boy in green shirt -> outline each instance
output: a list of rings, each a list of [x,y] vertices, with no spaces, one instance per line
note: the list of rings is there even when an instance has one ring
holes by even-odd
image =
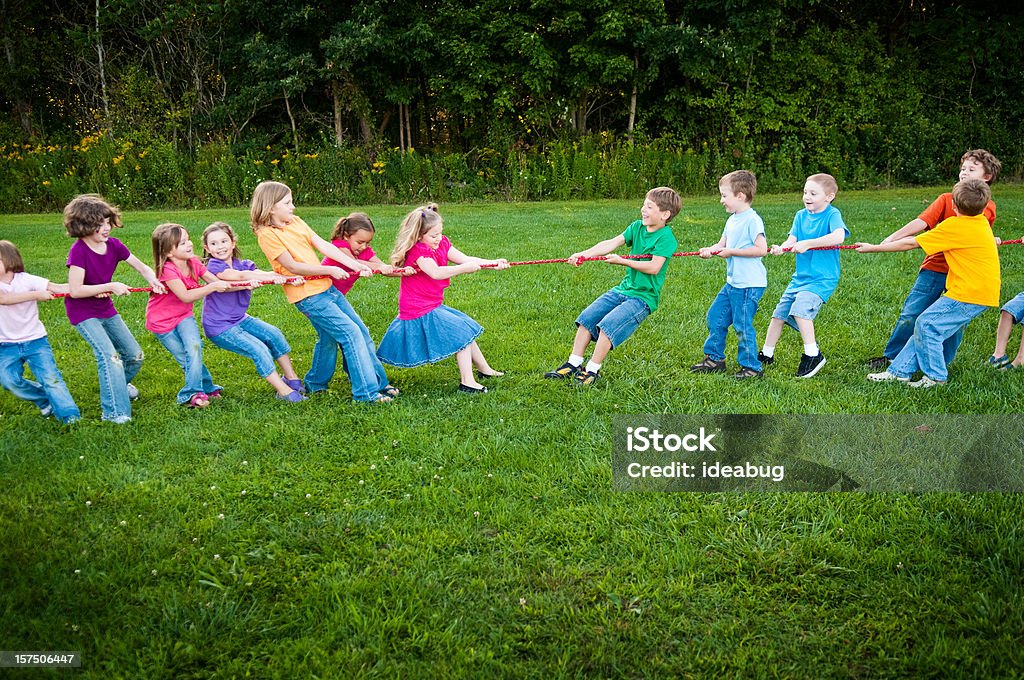
[[[606,262],[627,267],[627,271],[621,283],[597,299],[580,314],[576,321],[577,331],[570,356],[562,366],[544,375],[551,379],[573,379],[583,385],[593,385],[597,380],[601,366],[608,352],[628,338],[645,318],[657,309],[669,262],[678,244],[667,223],[681,210],[681,198],[672,188],[659,187],[649,191],[641,208],[641,219],[630,224],[623,233],[570,256],[568,262],[577,267],[584,258],[606,256]],[[650,259],[640,260],[626,259],[611,252],[624,245],[630,245],[630,255],[650,255]],[[583,368],[584,354],[591,341],[596,343],[590,361]]]

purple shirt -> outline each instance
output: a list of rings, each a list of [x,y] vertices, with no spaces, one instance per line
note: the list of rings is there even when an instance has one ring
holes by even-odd
[[[434,280],[421,270],[413,275],[401,278],[398,300],[399,319],[406,320],[415,319],[428,313],[443,303],[444,289],[449,285],[450,279]],[[443,236],[437,250],[432,250],[424,242],[418,242],[407,252],[404,266],[416,266],[418,258],[424,257],[432,259],[440,266],[446,266],[448,262],[448,253],[452,245],[447,237]]]
[[[202,323],[204,332],[207,337],[213,337],[227,330],[241,322],[246,315],[249,306],[252,290],[247,288],[240,288],[225,292],[215,292],[205,297],[203,302]],[[222,260],[211,257],[207,263],[207,270],[216,275],[228,269],[232,269],[240,271],[254,271],[258,269],[254,262],[250,260],[233,259],[231,267]]]
[[[110,237],[106,243],[106,252],[102,255],[95,252],[84,242],[80,239],[73,244],[69,252],[66,265],[81,267],[84,271],[83,284],[88,285],[103,285],[111,282],[115,270],[120,262],[130,258],[131,254],[127,247],[116,238]],[[73,298],[69,295],[65,300],[66,311],[70,324],[75,325],[92,318],[109,318],[115,316],[117,312],[111,298]]]

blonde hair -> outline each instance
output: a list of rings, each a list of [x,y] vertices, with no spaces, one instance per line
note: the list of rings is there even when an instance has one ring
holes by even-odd
[[[233,249],[230,257],[234,259],[243,259],[237,244],[237,237],[230,225],[224,222],[216,221],[205,228],[202,234],[202,241],[203,249],[207,256],[206,259],[207,263],[212,256],[207,248],[207,240],[209,235],[217,231],[222,231],[230,238],[233,244]]]
[[[103,221],[109,219],[112,228],[118,228],[122,226],[119,209],[105,201],[102,196],[95,194],[84,194],[78,196],[68,203],[63,212],[64,225],[68,236],[82,238],[90,235],[98,231]]]
[[[164,223],[156,227],[152,235],[152,245],[155,271],[158,277],[162,276],[164,266],[170,258],[170,253],[180,243],[183,234],[187,235],[187,231],[182,225],[173,223]],[[188,275],[193,278],[197,278],[190,261],[188,267]]]
[[[826,194],[837,194],[838,190],[838,183],[832,175],[825,173],[819,173],[807,177],[806,182],[813,182],[819,185],[825,190]]]
[[[6,272],[15,273],[20,273],[25,271],[23,259],[17,247],[10,240],[0,240],[0,262],[2,262]]]
[[[250,222],[252,230],[255,234],[259,229],[271,226],[271,213],[274,206],[286,197],[291,194],[291,189],[285,184],[274,181],[263,181],[254,190],[251,202],[250,213]]]
[[[375,232],[375,228],[370,218],[366,213],[360,212],[353,212],[337,221],[332,232],[329,240],[333,241],[339,239],[343,239],[359,231],[366,231]]]
[[[646,197],[652,201],[660,210],[667,211],[671,214],[665,223],[669,222],[681,211],[681,199],[677,192],[669,187],[656,187],[647,192]]]
[[[728,186],[733,195],[743,193],[748,204],[752,204],[757,188],[757,181],[754,173],[747,170],[737,170],[724,175],[719,181],[719,186]]]
[[[975,178],[962,181],[955,185],[952,192],[953,202],[959,214],[965,216],[975,216],[982,213],[990,200],[991,192],[988,184],[983,180]]]
[[[435,227],[444,224],[438,212],[438,207],[436,203],[431,203],[419,207],[408,213],[401,223],[396,239],[396,243],[390,257],[391,264],[395,266],[403,266],[406,256],[416,243],[420,241],[425,234]]]

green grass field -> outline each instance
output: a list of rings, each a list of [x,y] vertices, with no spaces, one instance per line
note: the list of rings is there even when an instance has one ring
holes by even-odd
[[[1024,675],[1024,524],[1019,493],[623,493],[612,490],[612,418],[635,415],[832,414],[841,436],[879,441],[870,416],[966,414],[1013,425],[1024,393],[1024,376],[982,365],[992,348],[998,314],[991,310],[970,325],[945,388],[920,391],[865,381],[865,358],[879,354],[922,260],[922,251],[876,255],[843,252],[843,280],[815,324],[828,365],[810,381],[793,377],[802,350],[798,334],[786,331],[765,380],[737,384],[727,375],[694,376],[687,367],[701,358],[706,308],[724,281],[725,262],[678,257],[671,265],[661,307],[605,364],[602,383],[589,391],[541,379],[568,355],[576,313],[621,278],[622,269],[600,263],[519,267],[456,278],[445,300],[485,326],[479,344],[494,367],[507,372],[485,396],[458,395],[455,361],[388,373],[405,394],[391,405],[354,405],[341,367],[327,395],[295,406],[278,402],[249,362],[206,343],[206,362],[227,396],[204,411],[191,413],[173,405],[181,371],[144,325],[145,295],[119,299],[118,309],[147,352],[130,425],[101,424],[95,365],[87,345],[69,325],[60,302],[40,304],[58,363],[83,413],[83,423],[65,429],[7,393],[0,394],[0,615],[0,650],[78,650],[87,677],[412,677],[487,676],[1019,677]],[[619,231],[638,216],[637,202],[444,205],[445,232],[464,253],[517,260],[565,257]],[[836,202],[856,240],[877,241],[918,214],[942,188],[840,194]],[[30,272],[64,281],[68,240],[56,215],[2,216],[0,236],[18,244]],[[149,233],[161,221],[181,222],[195,238],[215,218],[238,228],[243,254],[266,264],[240,210],[128,213],[118,236],[143,260],[150,261]],[[254,292],[252,313],[283,328],[300,374],[307,369],[315,336],[305,318],[269,287]],[[683,251],[717,241],[726,215],[711,196],[687,199],[673,226]],[[378,340],[396,311],[397,281],[375,277],[358,283],[349,298]],[[405,207],[299,208],[298,213],[322,235],[348,210],[367,209],[378,226],[375,248],[386,257]],[[1024,186],[996,185],[997,234],[1010,240],[1024,233]],[[771,242],[783,241],[800,202],[796,194],[757,199]],[[793,269],[790,255],[766,259],[770,281],[756,321],[759,339]],[[1001,247],[1004,300],[1024,289],[1024,247]],[[931,446],[884,452],[893,467],[929,467]],[[1011,436],[999,460],[1019,463],[1022,440]],[[123,267],[119,281],[143,286],[134,272]],[[861,472],[875,464],[856,457]]]

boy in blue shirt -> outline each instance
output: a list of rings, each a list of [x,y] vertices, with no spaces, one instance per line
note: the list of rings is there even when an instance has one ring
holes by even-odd
[[[567,260],[576,267],[584,259],[606,255],[606,262],[626,267],[627,271],[619,285],[605,293],[579,314],[576,321],[577,331],[568,360],[556,369],[545,373],[544,377],[551,379],[574,379],[579,385],[592,386],[598,379],[599,371],[606,355],[630,336],[644,319],[657,309],[669,262],[678,243],[667,223],[681,210],[681,198],[670,187],[659,187],[648,191],[641,209],[641,219],[633,222],[621,234],[598,243],[584,251],[572,254]],[[651,259],[626,259],[611,252],[624,245],[630,246],[630,255],[649,255]],[[583,368],[584,354],[591,341],[595,346],[590,361]]]
[[[810,249],[840,245],[849,234],[839,210],[831,205],[838,190],[836,180],[829,174],[819,173],[807,178],[803,192],[804,209],[796,214],[788,239],[781,245],[771,245],[771,255],[781,255],[787,247],[797,254],[794,273],[774,312],[766,334],[765,344],[758,358],[765,366],[774,363],[774,351],[785,324],[799,330],[803,341],[804,349],[796,376],[802,378],[812,377],[825,365],[825,358],[817,345],[813,321],[838,284],[840,273],[840,254],[838,250],[825,250],[811,251]]]
[[[715,245],[699,249],[700,256],[705,259],[716,255],[727,260],[727,280],[707,312],[708,337],[703,348],[705,356],[703,361],[692,366],[690,371],[698,373],[713,373],[726,371],[725,352],[726,336],[730,325],[735,329],[738,342],[737,360],[740,366],[735,378],[740,380],[762,376],[762,367],[757,355],[756,333],[752,321],[767,284],[766,270],[761,259],[768,251],[763,220],[751,206],[757,186],[755,174],[746,170],[737,170],[722,177],[719,182],[720,202],[730,214],[721,238]]]

